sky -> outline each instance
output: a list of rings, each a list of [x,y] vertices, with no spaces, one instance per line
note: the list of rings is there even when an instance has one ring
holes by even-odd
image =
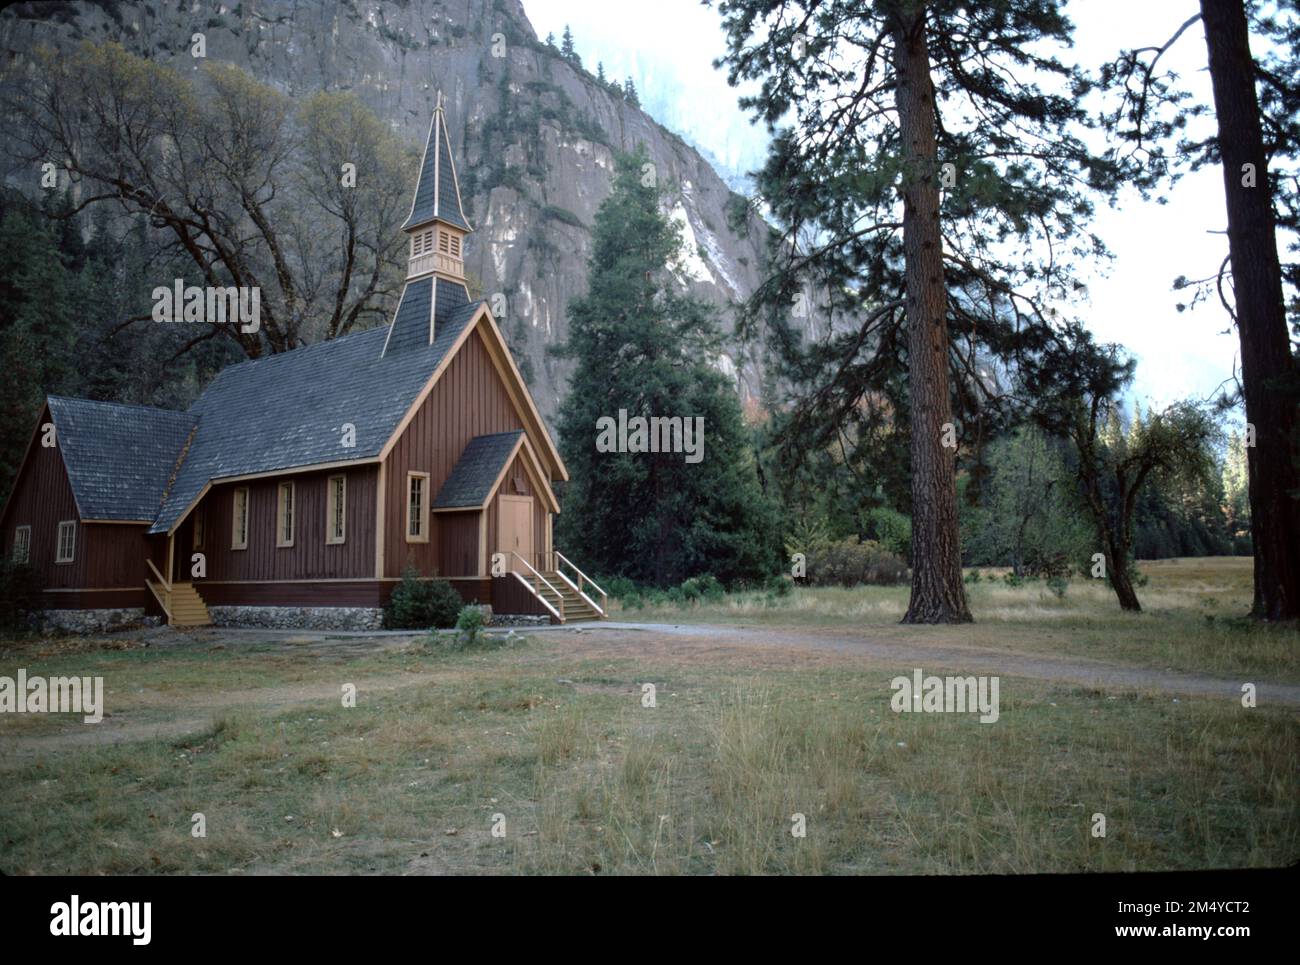
[[[1147,408],[1190,397],[1209,398],[1233,374],[1238,362],[1237,337],[1217,300],[1180,313],[1175,306],[1188,295],[1171,290],[1176,276],[1203,277],[1215,273],[1226,252],[1223,176],[1216,168],[1187,175],[1167,194],[1167,205],[1142,200],[1133,190],[1122,193],[1114,210],[1100,205],[1093,227],[1116,256],[1108,267],[1094,271],[1086,301],[1071,307],[1101,341],[1122,343],[1138,363],[1130,396]],[[693,0],[521,0],[539,36],[552,32],[559,39],[567,23],[573,31],[577,52],[592,71],[600,61],[612,78],[632,77],[647,113],[700,149],[733,187],[741,187],[744,173],[761,166],[769,136],[736,105],[739,93],[711,63],[726,50],[718,12]],[[1093,66],[1114,57],[1120,48],[1162,45],[1198,7],[1196,0],[1071,0],[1067,9],[1076,26],[1074,59]],[[1204,36],[1199,24],[1188,29],[1160,63],[1178,73],[1197,102],[1212,103]]]

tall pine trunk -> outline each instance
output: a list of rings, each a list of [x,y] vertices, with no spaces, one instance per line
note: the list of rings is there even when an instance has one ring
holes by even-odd
[[[955,473],[955,449],[944,447],[945,425],[951,423],[946,295],[940,224],[939,166],[935,131],[935,102],[926,32],[924,2],[899,2],[893,25],[896,96],[904,161],[903,220],[911,421],[912,563],[911,599],[903,623],[958,623],[971,621],[962,579]]]
[[[1247,420],[1255,427],[1255,445],[1247,449],[1252,538],[1254,547],[1254,615],[1269,620],[1300,618],[1300,502],[1290,494],[1300,489],[1296,465],[1297,403],[1293,396],[1295,372],[1289,344],[1271,198],[1244,0],[1201,0],[1218,127],[1227,205],[1229,248],[1241,350],[1242,378]],[[1243,165],[1254,165],[1255,184],[1246,186]]]

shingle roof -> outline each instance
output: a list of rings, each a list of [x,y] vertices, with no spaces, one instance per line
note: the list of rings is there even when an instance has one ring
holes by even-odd
[[[427,347],[429,338],[431,301],[435,334],[444,326],[463,324],[465,313],[472,315],[479,303],[469,301],[467,290],[463,284],[432,276],[409,282],[404,290],[384,351],[386,355],[396,354],[411,348]]]
[[[439,321],[433,345],[419,343],[399,352],[380,356],[389,329],[380,328],[229,367],[218,374],[190,411],[198,420],[198,429],[182,466],[150,533],[167,532],[210,480],[326,463],[376,458],[438,365],[475,315],[481,302],[463,301]],[[355,427],[355,446],[345,449],[343,428],[348,422]]]
[[[92,520],[154,520],[177,460],[197,420],[193,414],[147,407],[51,396],[48,400],[58,442],[82,519]]]
[[[411,214],[404,225],[404,229],[430,221],[436,218],[467,231],[471,230],[461,207],[450,143],[443,110],[440,106],[435,111],[427,141]]]
[[[434,509],[481,507],[490,494],[492,487],[523,434],[522,429],[500,433],[477,436],[470,440],[438,494],[433,504]]]

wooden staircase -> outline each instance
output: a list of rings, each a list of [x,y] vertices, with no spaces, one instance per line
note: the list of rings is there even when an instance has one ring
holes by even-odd
[[[554,594],[544,586],[540,589],[550,604],[562,613],[565,623],[579,621],[604,619],[603,615],[594,607],[557,570],[542,573],[547,582],[558,591],[560,598],[557,602]]]
[[[174,583],[170,595],[170,621],[171,625],[190,626],[209,626],[212,622],[206,604],[192,583]]]
[[[208,626],[212,624],[210,614],[202,597],[191,583],[167,583],[151,560],[148,560],[148,566],[153,578],[146,576],[146,586],[152,593],[165,614],[169,625],[186,626]]]
[[[512,554],[514,560],[521,565],[512,572],[549,611],[553,623],[566,623],[606,619],[607,596],[602,589],[561,554],[554,552],[547,554],[547,561],[553,565],[540,572],[518,554]]]

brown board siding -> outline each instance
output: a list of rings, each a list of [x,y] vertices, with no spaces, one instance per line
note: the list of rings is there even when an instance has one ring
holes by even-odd
[[[146,524],[128,524],[82,523],[59,447],[42,447],[39,435],[33,442],[5,510],[2,533],[4,558],[12,560],[16,529],[20,526],[31,526],[30,561],[46,587],[53,589],[139,587],[143,584]],[[67,520],[77,521],[73,562],[56,564],[58,523]],[[40,424],[49,421],[48,409],[43,409]]]
[[[464,511],[460,512],[437,514],[439,522],[439,538],[441,546],[441,564],[437,575],[448,577],[474,576],[479,573],[478,561],[481,511]]]
[[[207,605],[350,607],[379,607],[386,601],[396,583],[373,580],[306,582],[226,583],[196,581],[195,586]]]
[[[148,589],[140,588],[106,589],[96,589],[51,592],[47,591],[42,594],[42,606],[47,609],[82,609],[145,608],[149,602],[145,599],[150,595]]]
[[[478,331],[469,336],[392,448],[386,462],[384,576],[397,577],[408,563],[427,576],[439,571],[444,563],[438,542],[449,517],[463,514],[430,513],[429,543],[406,542],[407,472],[429,472],[429,500],[433,501],[470,439],[480,435],[524,428]]]
[[[494,613],[509,614],[517,614],[550,615],[537,598],[512,575],[508,577],[496,577],[491,580],[492,605]]]
[[[367,465],[344,469],[326,470],[215,485],[176,532],[177,578],[187,582],[191,577],[191,548],[195,512],[204,513],[205,535],[203,549],[207,567],[207,578],[194,580],[198,585],[211,581],[250,580],[280,582],[327,579],[374,578],[375,504],[377,465]],[[327,483],[330,476],[346,475],[345,540],[342,544],[326,544]],[[276,546],[278,485],[290,481],[295,483],[295,515],[293,547]],[[248,548],[232,549],[234,491],[240,487],[249,489]]]

